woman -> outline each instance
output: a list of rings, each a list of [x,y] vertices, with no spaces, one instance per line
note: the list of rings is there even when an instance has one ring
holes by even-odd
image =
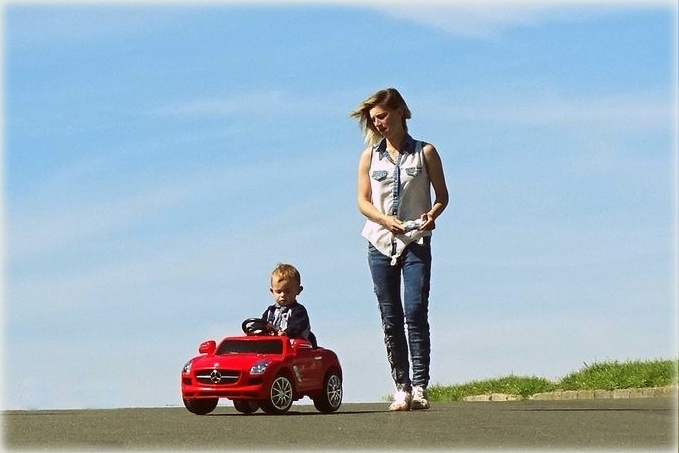
[[[429,382],[430,354],[430,336],[428,318],[431,260],[431,236],[435,221],[448,205],[448,194],[440,156],[433,145],[413,139],[408,133],[406,120],[411,118],[411,113],[399,92],[393,88],[386,88],[369,97],[349,116],[358,120],[368,145],[361,155],[358,167],[358,186],[357,201],[359,210],[367,219],[362,234],[368,241],[368,261],[380,311],[387,355],[396,389],[389,411],[428,409],[427,386]],[[413,371],[411,380],[409,366],[409,353]],[[405,287],[401,298],[401,278]],[[431,198],[431,188],[434,192],[433,204]],[[407,339],[405,329],[407,323]]]

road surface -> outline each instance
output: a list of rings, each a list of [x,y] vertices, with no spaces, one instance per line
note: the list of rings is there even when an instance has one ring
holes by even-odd
[[[677,451],[677,401],[673,398],[645,398],[647,399],[434,403],[430,411],[387,413],[385,403],[367,404],[343,404],[338,413],[320,414],[312,406],[295,403],[288,415],[270,416],[259,412],[252,415],[239,414],[231,406],[220,406],[211,414],[204,416],[193,415],[183,408],[156,408],[83,410],[3,411],[4,447],[11,449],[52,450],[56,448],[92,450],[97,449],[150,449],[199,451],[203,449],[265,450],[352,450],[363,449],[384,450],[413,449],[420,451],[431,449],[445,450],[490,449],[522,450],[527,448],[544,450],[589,449],[656,451]]]

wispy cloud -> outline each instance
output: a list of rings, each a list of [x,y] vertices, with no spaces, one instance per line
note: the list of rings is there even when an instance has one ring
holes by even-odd
[[[332,93],[326,92],[321,95],[312,93],[293,93],[279,89],[270,89],[262,88],[252,91],[206,97],[201,97],[175,101],[158,107],[149,112],[150,115],[156,115],[162,117],[219,117],[231,115],[246,116],[250,117],[254,115],[261,117],[275,116],[279,118],[294,115],[304,118],[312,112],[316,115],[330,114],[334,115],[341,106],[345,105],[344,93]]]
[[[285,95],[279,91],[257,91],[259,92],[243,93],[227,97],[217,97],[190,99],[158,107],[153,113],[160,116],[218,116],[238,114],[252,114],[262,110],[279,112],[284,106],[290,106],[292,99],[286,99]]]
[[[606,12],[606,8],[615,7],[627,7],[672,6],[671,2],[665,1],[638,2],[628,1],[606,1],[602,2],[584,1],[560,1],[556,0],[546,1],[464,1],[432,1],[421,3],[390,1],[378,2],[377,7],[388,16],[401,20],[413,22],[460,37],[485,40],[495,38],[514,28],[536,26],[554,22],[566,22],[592,20]]]
[[[82,4],[78,2],[56,4],[27,2],[23,5],[15,4],[6,6],[3,11],[6,17],[6,38],[19,48],[36,46],[98,41],[111,43],[122,38],[138,38],[177,24],[184,16],[181,9],[158,8],[163,5],[136,5],[124,2]]]
[[[653,93],[631,93],[603,96],[571,96],[554,89],[540,89],[534,88],[529,90],[523,89],[507,93],[496,91],[488,91],[466,95],[452,95],[448,97],[424,98],[416,100],[427,106],[421,114],[434,117],[444,116],[450,120],[468,122],[491,122],[498,125],[567,127],[597,125],[618,130],[671,129],[675,125],[676,105],[671,97]]]
[[[14,301],[13,320],[33,317],[35,306],[20,301],[39,301],[45,307],[40,314],[85,306],[97,300],[107,300],[127,291],[135,295],[144,288],[163,291],[178,282],[211,280],[225,281],[227,269],[244,264],[238,261],[252,248],[252,237],[267,250],[295,249],[313,235],[332,236],[346,220],[333,221],[333,216],[358,216],[352,211],[324,211],[328,197],[339,197],[331,205],[343,204],[346,183],[330,184],[327,190],[317,190],[312,198],[303,182],[320,174],[325,162],[323,156],[293,158],[288,154],[264,167],[258,162],[200,167],[184,173],[167,172],[148,179],[144,184],[131,184],[127,188],[119,179],[102,183],[96,176],[107,163],[106,159],[86,165],[78,163],[55,174],[52,180],[12,203],[10,220],[6,228],[9,247],[8,272],[12,279],[7,289],[8,297]],[[299,220],[310,212],[323,214],[303,221],[314,233],[300,235]],[[336,174],[324,182],[339,178],[348,179],[348,175]],[[322,239],[314,242],[320,248],[326,241]],[[269,240],[274,241],[269,247],[262,245]],[[260,263],[254,256],[249,262]],[[284,245],[276,243],[285,237]]]
[[[10,221],[7,226],[8,235],[12,240],[9,248],[13,259],[31,258],[34,254],[67,248],[95,236],[100,236],[118,230],[128,228],[144,219],[158,214],[180,204],[187,203],[196,187],[168,182],[151,188],[145,192],[112,194],[89,198],[87,192],[76,193],[68,190],[58,193],[42,192],[47,199],[44,203],[34,198],[26,199],[26,203],[12,208]],[[104,189],[84,183],[93,191]],[[85,187],[81,185],[75,187]]]

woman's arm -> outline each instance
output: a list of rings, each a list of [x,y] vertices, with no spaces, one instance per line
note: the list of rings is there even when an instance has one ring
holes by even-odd
[[[435,198],[431,208],[427,213],[423,214],[421,218],[425,222],[421,228],[423,230],[431,230],[435,228],[435,219],[444,211],[448,204],[449,200],[449,196],[446,183],[441,160],[436,148],[430,144],[426,144],[423,149],[424,159],[427,170],[434,192]]]

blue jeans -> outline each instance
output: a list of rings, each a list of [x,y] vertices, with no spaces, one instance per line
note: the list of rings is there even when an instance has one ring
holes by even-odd
[[[388,361],[391,367],[391,373],[398,390],[411,391],[412,386],[427,386],[429,381],[430,357],[430,330],[428,320],[428,309],[431,269],[431,254],[430,237],[426,237],[422,245],[415,243],[409,244],[394,266],[390,265],[391,258],[382,254],[369,243],[368,260],[380,312]],[[412,381],[409,374],[409,352],[413,372]],[[403,300],[401,296],[401,277],[404,283]]]

